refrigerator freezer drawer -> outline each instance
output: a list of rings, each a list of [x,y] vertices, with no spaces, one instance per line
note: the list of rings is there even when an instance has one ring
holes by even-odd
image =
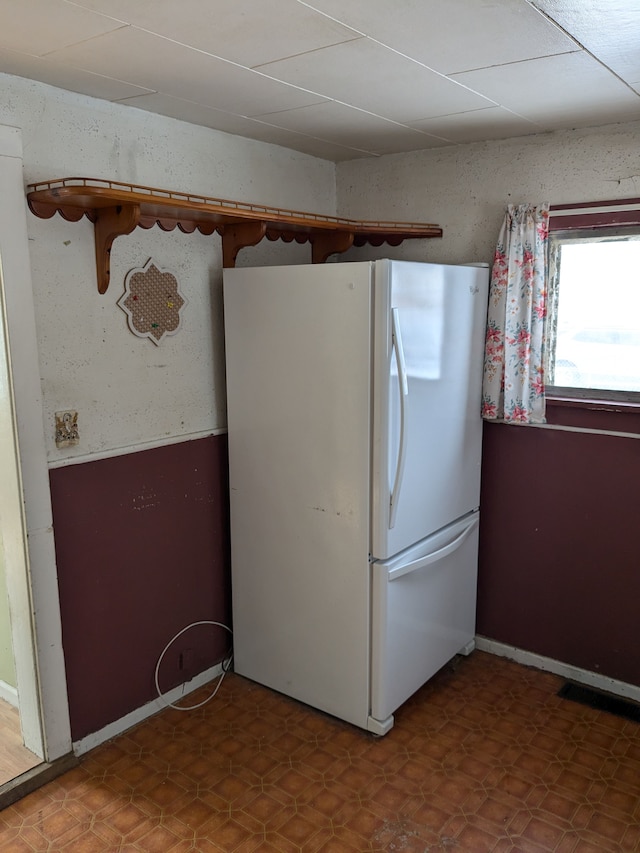
[[[462,650],[475,636],[478,535],[479,516],[477,512],[453,524],[396,558],[372,564],[372,634],[371,717],[383,723],[389,719],[396,709],[456,654]]]

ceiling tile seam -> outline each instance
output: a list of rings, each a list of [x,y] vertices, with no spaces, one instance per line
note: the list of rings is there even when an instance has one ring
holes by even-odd
[[[554,53],[533,57],[528,57],[524,59],[513,60],[508,62],[476,67],[462,71],[451,72],[447,75],[448,79],[452,79],[453,77],[479,71],[497,68],[507,68],[511,66],[515,66],[530,62],[536,62],[540,60],[549,59],[561,56],[567,56],[582,53],[589,53],[581,48],[576,50]]]
[[[334,100],[318,92],[295,85],[263,73],[250,67],[216,55],[176,40],[168,38],[149,30],[131,25],[126,25],[132,29],[152,35],[163,40],[183,47],[187,50],[210,57],[247,72],[255,74],[285,87],[317,97],[325,101]],[[52,58],[54,54],[67,48],[58,48],[46,54],[36,55],[37,59],[45,59],[56,64],[61,67],[96,74],[83,65],[76,65],[65,61]],[[106,34],[100,34],[66,46],[71,47],[92,41]],[[122,82],[148,89],[148,86],[128,80]],[[157,90],[148,90],[161,94],[168,94]],[[110,32],[115,32],[125,27],[120,27]],[[106,77],[108,79],[119,79]]]
[[[298,53],[280,57],[278,60],[271,60],[270,63],[262,63],[255,66],[247,65],[210,52],[170,37],[163,35],[152,30],[134,25],[129,25],[134,29],[138,30],[194,51],[214,58],[226,63],[245,70],[254,71],[263,65],[281,61],[303,55],[307,53],[312,53],[325,48],[360,40],[364,37],[359,34],[352,38],[342,40],[320,47]]]
[[[430,116],[412,120],[410,122],[419,122],[444,119],[467,115],[474,113],[479,113],[495,109],[494,105],[474,109],[457,111],[457,112],[441,114],[436,116]],[[532,132],[544,132],[543,126],[533,120],[528,118],[501,104],[496,104],[497,107],[507,113],[533,126]]]
[[[329,102],[335,103],[353,110],[373,117],[390,124],[420,133],[425,136],[452,144],[459,144],[447,138],[428,133],[417,128],[412,127],[406,123],[393,120],[381,115],[354,105],[334,98],[329,98],[317,105]],[[261,116],[277,115],[281,113],[289,113],[308,108],[315,105],[305,105],[296,107],[264,113],[258,113],[246,118],[254,118]],[[423,119],[415,119],[418,121]]]
[[[241,118],[251,121],[257,121],[256,116],[261,115],[277,114],[283,112],[289,112],[296,109],[301,109],[313,106],[318,106],[330,102],[331,99],[326,98],[311,104],[306,104],[302,106],[283,109],[264,114],[260,113],[254,115],[230,111],[219,107],[214,107],[204,103],[186,98],[175,96],[161,90],[154,90],[147,93],[132,95],[123,98],[115,99],[119,102],[123,103],[147,96],[147,94],[158,94],[165,97],[171,98],[171,100],[197,107],[208,112],[219,113],[232,118]]]
[[[370,155],[381,156],[375,152],[368,151],[367,149],[361,149],[355,146],[345,146],[341,143],[336,143],[335,140],[328,139],[322,136],[307,134],[301,131],[294,130],[270,123],[260,118],[254,117],[247,117],[257,122],[279,130],[283,130],[312,139],[317,139],[325,143],[350,148],[350,150],[358,151]],[[278,112],[294,112],[299,109],[304,109],[304,107],[290,109]],[[399,125],[411,130],[417,130],[403,125]],[[264,115],[276,115],[276,113]],[[382,117],[371,114],[378,118]],[[428,137],[429,134],[422,134]],[[362,113],[367,111],[360,110]]]
[[[198,101],[193,101],[188,98],[180,98],[157,89],[138,95],[129,95],[125,98],[115,98],[114,102],[136,106],[130,103],[138,98],[143,98],[150,94],[165,95],[173,100],[206,110],[209,112],[216,112],[221,113],[232,118],[243,118],[249,121],[253,121],[273,127],[279,130],[286,130],[292,133],[298,133],[302,136],[312,139],[319,139],[320,141],[329,143],[333,145],[338,144],[330,140],[293,130],[263,120],[267,116],[275,116],[284,113],[292,113],[312,107],[319,106],[329,103],[334,103],[347,108],[364,114],[396,126],[404,128],[441,142],[445,142],[450,145],[458,145],[459,143],[445,136],[433,133],[429,133],[417,127],[412,127],[410,123],[397,121],[373,112],[355,106],[344,101],[340,101],[335,98],[329,98],[323,95],[318,96],[323,99],[312,104],[304,104],[303,106],[286,108],[281,110],[276,110],[266,113],[233,113],[228,110],[224,110],[219,107],[212,107],[207,104],[203,104]],[[429,116],[429,118],[446,118],[464,113],[473,112],[479,112],[482,110],[464,110],[459,113],[448,113],[436,116]],[[520,116],[516,113],[503,107],[507,111],[526,121],[531,121],[523,116]],[[410,122],[417,121],[425,121],[425,118],[409,119]],[[376,153],[366,151],[365,149],[353,148],[356,152],[362,150],[366,153]],[[117,78],[108,77],[104,79],[117,80]],[[491,107],[484,107],[480,109],[491,109]],[[309,90],[303,89],[299,91],[307,91]],[[126,81],[116,81],[125,83]]]
[[[235,61],[179,40],[171,38],[144,27],[130,24],[131,29],[143,32],[168,42],[178,45],[196,53],[211,57],[225,63],[247,71],[252,71],[275,81],[303,91],[310,91],[262,73],[256,70],[262,65],[251,66]],[[332,44],[284,57],[273,61],[280,61],[324,49],[325,47],[329,47],[353,41],[358,41],[362,38],[359,34],[356,38],[336,42]]]
[[[283,127],[264,120],[265,117],[294,112],[316,106],[320,106],[327,103],[336,103],[358,112],[364,113],[385,122],[419,133],[424,136],[453,145],[460,144],[449,138],[427,132],[403,122],[398,122],[380,115],[338,100],[326,98],[313,104],[309,104],[297,107],[287,108],[266,113],[247,114],[243,113],[235,113],[219,108],[209,106],[196,101],[169,95],[159,90],[155,90],[147,93],[133,95],[122,98],[114,99],[114,102],[135,106],[133,102],[139,98],[143,98],[150,94],[157,94],[166,96],[180,102],[212,112],[221,113],[231,118],[240,118],[313,139],[336,145],[342,145],[331,140]],[[367,150],[351,146],[341,146],[365,153],[376,154]],[[417,119],[414,121],[420,121],[425,119]],[[456,113],[447,115],[458,115]]]
[[[131,25],[132,29],[141,31],[166,41],[176,44],[189,50],[218,60],[227,64],[248,72],[252,73],[291,89],[313,95],[324,100],[334,100],[327,96],[313,90],[292,84],[269,75],[257,70],[260,66],[251,67],[201,49],[177,40],[162,35],[148,29]],[[356,41],[360,38],[347,40],[350,41]],[[316,50],[323,49],[318,47]],[[306,51],[310,53],[315,51]]]
[[[363,35],[358,35],[357,37],[336,42],[330,44],[324,45],[297,53],[280,57],[276,59],[250,66],[243,66],[251,70],[257,70],[264,67],[302,56],[310,55],[317,52],[337,46],[354,42],[361,41],[370,37]],[[274,80],[279,78],[270,78]]]
[[[523,0],[527,5],[539,15],[541,16],[555,28],[582,49],[584,49],[584,45],[572,34],[568,31],[556,20],[549,14],[538,6],[534,0]]]
[[[350,25],[339,19],[334,17],[323,10],[317,8],[311,4],[302,0],[296,0],[297,3],[315,12],[325,18],[334,22],[359,34],[364,37],[368,37],[367,34]]]
[[[152,35],[165,41],[180,45],[188,50],[203,54],[217,59],[228,64],[233,65],[244,70],[248,70],[260,75],[267,79],[272,80],[280,84],[296,90],[308,93],[327,100],[335,100],[321,93],[295,85],[263,73],[256,69],[272,63],[264,63],[259,66],[251,67],[224,58],[184,43],[159,34],[147,29],[127,24],[126,27],[132,27],[132,29],[142,31]],[[377,40],[364,35],[365,38],[369,38],[369,40],[379,44],[389,50],[431,71],[437,75],[446,79],[485,99],[490,103],[496,106],[500,106],[497,102],[478,91],[469,87],[457,80],[452,78],[457,74],[469,73],[467,72],[456,72],[451,75],[444,75],[437,71],[407,56]],[[107,34],[102,34],[77,42],[74,44],[82,44],[93,40]],[[634,94],[638,94],[626,81],[622,81]],[[141,86],[141,88],[149,89],[150,92],[158,92],[158,90],[153,90],[146,86]],[[141,84],[136,84],[131,81],[118,81],[124,83],[128,83],[134,85],[139,85]],[[402,126],[408,127],[408,125],[402,122],[393,122]],[[124,29],[124,27],[118,27],[109,32],[116,32],[120,29]],[[59,63],[64,66],[74,68],[78,66],[70,66],[66,63]],[[117,78],[111,78],[105,75],[99,75],[109,79],[119,80]],[[42,54],[40,58],[48,57],[51,54]],[[499,65],[507,66],[515,63],[503,63]],[[88,73],[96,74],[88,69],[82,68]],[[345,104],[345,105],[355,109],[360,109],[349,104]],[[377,116],[387,121],[393,121],[382,116]],[[324,49],[322,48],[318,48],[313,51],[307,51],[309,53]],[[601,63],[599,63],[613,74],[608,67]],[[533,61],[530,59],[518,61],[520,62]],[[410,128],[414,130],[421,132],[418,128]],[[358,41],[359,39],[353,39],[346,41]],[[418,121],[422,119],[411,119],[411,121]],[[562,54],[550,54],[550,56],[559,55],[564,55]],[[536,10],[539,14],[543,14],[537,8]],[[442,137],[434,136],[437,139],[443,139]],[[574,51],[563,52],[566,53],[573,53]],[[444,141],[452,142],[450,140],[444,139]],[[588,51],[584,51],[590,55],[592,55]],[[370,112],[365,110],[360,110],[364,112]],[[374,113],[369,113],[372,115],[377,115]],[[487,66],[490,67],[499,67],[497,66]],[[525,118],[526,121],[526,117],[522,116],[521,118]],[[50,53],[54,53],[57,51],[53,51]],[[619,75],[613,75],[617,77]],[[339,103],[343,102],[337,101]]]
[[[0,50],[4,51],[10,54],[13,54],[20,57],[24,56],[31,59],[42,60],[45,58],[43,56],[25,51],[9,47],[5,47],[0,41]],[[8,73],[7,71],[2,73]]]
[[[240,118],[296,136],[302,137],[306,139],[317,140],[345,150],[365,154],[371,156],[381,156],[377,153],[344,144],[327,139],[270,123],[254,116],[237,113],[231,113],[226,110],[207,106],[195,101],[166,95],[174,100],[203,109],[208,112],[216,112],[221,113],[231,118]],[[159,90],[149,93],[114,99],[113,103],[140,108],[133,102],[139,98],[146,97],[146,94],[152,94],[167,95]],[[270,114],[275,115],[281,112],[289,112],[293,110],[282,110]],[[220,132],[234,134],[229,131],[220,130]],[[179,121],[187,121],[184,119],[175,118]],[[326,103],[326,100],[319,103]]]
[[[448,80],[449,78],[448,74],[443,73],[421,61],[414,58],[396,49],[374,37],[367,35],[366,38],[384,48],[409,61],[424,68],[442,79]],[[468,88],[470,87],[463,86],[463,88]]]
[[[363,34],[363,38],[429,71],[442,79],[446,80],[453,83],[463,89],[485,99],[491,104],[498,107],[500,105],[492,99],[478,92],[467,85],[458,81],[450,79],[447,75],[409,56],[379,40],[369,35]],[[271,64],[275,64],[281,60],[275,60],[268,63],[264,63],[258,66],[254,66],[254,69],[264,67]],[[318,48],[311,51],[305,53],[312,53],[325,48]],[[331,18],[338,23],[343,23],[335,19]],[[361,39],[353,39],[352,41],[358,41]],[[279,78],[270,78],[274,80]],[[304,2],[303,5],[308,5]],[[301,2],[301,0],[296,1]]]
[[[76,9],[80,9],[85,13],[109,20],[126,25],[130,25],[130,22],[114,17],[106,13],[94,10],[80,3],[74,2],[74,0],[62,0],[66,5],[75,7]],[[119,29],[117,27],[113,29]]]
[[[38,61],[53,69],[58,69],[71,70],[93,78],[108,81],[112,81],[127,86],[133,86],[140,89],[144,89],[146,91],[127,97],[142,97],[151,94],[161,94],[158,90],[150,88],[141,84],[103,74],[87,69],[69,65],[60,61],[49,59],[48,57],[8,48],[1,49],[20,57],[27,57]],[[106,100],[112,103],[127,99],[109,99],[87,94],[87,97],[98,97],[99,100]],[[67,90],[73,91],[77,94],[84,94],[75,90]],[[45,83],[43,85],[55,85]],[[9,73],[5,72],[0,71],[0,73]]]
[[[128,28],[135,32],[142,32],[164,41],[184,48],[188,51],[210,57],[219,61],[243,70],[255,73],[279,83],[301,91],[310,91],[254,70],[260,66],[251,67],[235,61],[161,34],[147,28],[125,23],[125,26],[117,27],[105,33],[100,33],[85,39],[74,42],[41,55],[43,57],[96,40],[109,35],[123,29]],[[72,68],[84,68],[60,60],[59,64]],[[358,41],[359,37],[346,41]],[[311,91],[310,94],[320,94]],[[318,50],[323,48],[315,48]]]
[[[252,115],[237,113],[231,113],[218,107],[214,107],[184,98],[180,98],[158,89],[152,89],[139,83],[102,74],[80,66],[71,65],[65,62],[49,58],[50,55],[40,55],[14,51],[8,48],[11,52],[44,61],[56,67],[75,70],[100,79],[109,80],[123,84],[135,86],[147,90],[144,93],[120,98],[110,99],[111,101],[124,103],[149,94],[157,94],[162,95],[209,110],[216,110],[230,116],[239,116],[249,119],[253,119],[257,116],[266,115],[275,115],[279,113],[319,105],[325,103],[333,102],[370,115],[384,121],[422,133],[427,136],[453,144],[458,144],[448,138],[433,134],[429,134],[417,128],[412,127],[410,123],[460,114],[467,112],[475,112],[471,110],[464,110],[457,113],[448,113],[425,117],[420,117],[402,122],[391,119],[381,115],[320,93],[291,84],[246,66],[238,66],[246,70],[253,71],[261,76],[290,88],[316,96],[319,100],[310,104],[306,104],[301,107],[287,108],[267,113],[257,113]],[[451,81],[464,88],[482,97],[489,102],[489,106],[478,109],[489,109],[493,106],[501,106],[500,104],[463,84]],[[525,120],[531,121],[516,113],[512,113]]]
[[[52,68],[65,69],[69,69],[80,72],[84,75],[101,80],[117,83],[127,86],[133,86],[146,91],[123,98],[106,98],[102,96],[93,95],[77,90],[66,90],[72,92],[112,103],[124,102],[128,98],[134,98],[147,96],[153,94],[163,94],[158,91],[139,84],[134,84],[129,81],[102,74],[97,72],[66,65],[60,62],[50,60],[45,57],[35,54],[3,47],[0,45],[1,49],[18,57],[26,57],[30,59],[34,59]],[[41,82],[45,85],[55,86],[55,84],[45,82],[38,78],[27,78],[24,79],[33,79],[37,82]],[[0,69],[0,74],[14,75]],[[198,106],[204,106],[200,104],[195,104]]]
[[[417,65],[431,72],[442,79],[454,84],[459,87],[487,101],[489,106],[500,107],[502,105],[482,92],[458,80],[454,79],[454,75],[468,73],[472,71],[481,70],[485,68],[492,68],[496,67],[514,65],[518,63],[537,59],[541,59],[553,56],[558,56],[572,53],[580,51],[565,51],[558,53],[543,55],[539,57],[533,57],[526,60],[518,60],[517,62],[499,63],[489,66],[484,66],[459,72],[450,72],[449,74],[445,74],[417,60],[386,44],[378,39],[365,35],[364,38]],[[273,64],[277,64],[280,60],[274,60],[267,63],[263,63],[257,66],[253,66],[251,70],[254,70],[268,66]],[[357,108],[352,105],[334,98],[330,98],[338,103],[342,103],[353,108]],[[326,48],[322,47],[297,55],[304,55],[304,53],[313,53]],[[276,77],[272,77],[271,75],[265,74],[268,78],[281,82],[285,82]],[[424,118],[420,118],[416,119],[412,119],[409,121],[421,121],[426,119]],[[515,115],[528,121],[530,120],[514,112]],[[313,92],[321,97],[329,98],[328,96]],[[437,118],[441,116],[430,116],[427,118]],[[407,126],[404,122],[396,122],[398,123]],[[312,90],[302,89],[302,91],[314,91]],[[358,41],[361,39],[353,39],[352,41]],[[368,112],[365,109],[361,111]],[[330,45],[324,47],[332,47]],[[257,72],[261,74],[265,72]],[[468,111],[460,111],[464,113]],[[372,115],[376,115],[375,113],[371,113]],[[442,137],[434,137],[438,139]]]
[[[105,33],[100,33],[78,41],[54,49],[41,54],[36,54],[40,58],[46,58],[57,52],[78,46],[95,40],[105,36],[131,27],[132,25],[125,23],[121,26],[117,26]],[[81,9],[85,7],[77,7]],[[62,65],[66,63],[58,63]],[[71,66],[67,65],[67,67],[75,67]]]
[[[364,154],[368,156],[380,156],[380,154],[357,147],[335,142],[334,140],[324,138],[324,137],[305,133],[301,131],[279,126],[255,117],[243,116],[243,117],[262,125],[272,128],[276,130],[282,131],[311,140],[315,140],[344,149],[347,151],[351,151]],[[286,110],[279,112],[288,112]]]
[[[631,84],[618,74],[609,66],[597,56],[588,48],[543,10],[538,7],[532,0],[525,1],[541,15],[552,23],[568,37],[578,45],[582,51],[586,54],[615,77],[635,94],[638,94]]]
[[[205,110],[209,112],[218,112],[230,117],[239,117],[251,121],[268,124],[279,129],[290,130],[277,125],[273,125],[262,120],[265,116],[274,116],[285,113],[290,113],[316,106],[320,106],[329,103],[335,103],[361,113],[371,116],[387,123],[419,133],[427,137],[451,144],[458,144],[454,140],[435,134],[429,133],[418,128],[412,127],[409,122],[426,120],[422,118],[413,119],[403,122],[397,121],[346,102],[331,98],[288,84],[293,88],[316,95],[322,100],[309,104],[276,110],[265,113],[237,113],[217,107],[212,106],[188,99],[175,96],[161,90],[150,90],[145,93],[133,95],[122,98],[113,99],[113,102],[124,103],[129,103],[150,94],[158,94]],[[428,118],[438,118],[461,114],[463,113],[453,113],[434,116]],[[133,84],[129,81],[121,81],[116,78],[105,77],[105,79],[111,79],[117,82]],[[326,142],[332,142],[321,137],[309,137],[319,139]],[[480,109],[490,109],[493,107],[486,107]],[[93,72],[85,72],[98,76]],[[467,110],[461,112],[475,112]],[[290,131],[299,133],[301,131]],[[300,134],[306,136],[309,134]]]

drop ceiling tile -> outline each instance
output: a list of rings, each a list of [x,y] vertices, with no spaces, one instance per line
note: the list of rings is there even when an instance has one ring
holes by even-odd
[[[551,17],[572,34],[586,49],[617,74],[629,83],[640,80],[640,5],[637,0],[616,0],[613,10],[611,0],[533,0],[533,5]]]
[[[60,0],[0,0],[0,46],[24,53],[40,56],[52,50],[122,27],[122,22]]]
[[[345,25],[361,31],[390,47],[444,74],[485,67],[576,50],[580,47],[566,34],[524,0],[455,0],[455,4],[448,0],[397,0],[392,4],[385,0],[308,0],[307,4],[332,16]]]
[[[260,119],[275,126],[289,129],[336,144],[350,147],[373,154],[380,154],[442,146],[447,142],[405,126],[391,122],[369,113],[358,110],[337,102],[326,102],[321,104],[260,116]]]
[[[275,78],[319,93],[327,97],[401,123],[493,105],[491,101],[368,38],[362,38],[261,66],[258,70]]]
[[[538,123],[547,129],[605,123],[640,118],[640,98],[623,83],[585,52],[579,52],[473,71],[455,75],[456,79],[512,111],[531,121]]]
[[[121,18],[132,24],[188,45],[249,67],[359,37],[358,33],[294,0],[208,0],[181,0],[177,14],[176,0],[75,0],[83,7]]]
[[[638,119],[640,99],[640,7],[635,0],[427,0],[248,0],[57,0],[0,0],[0,70],[109,100],[117,100],[185,120],[338,160],[352,157],[523,134],[534,131]],[[242,66],[260,66],[259,72]]]
[[[274,110],[287,109],[322,101],[322,97],[268,78],[256,72],[133,27],[128,27],[52,53],[49,58],[60,63],[110,77],[116,69],[119,78],[129,83],[176,97],[201,103],[205,106],[245,115],[263,112],[265,102]]]
[[[111,101],[147,93],[151,90],[129,84],[116,79],[60,65],[38,57],[0,48],[0,71],[17,76],[35,80],[60,88],[93,97]]]
[[[448,139],[457,144],[492,139],[499,139],[535,133],[543,130],[540,126],[517,115],[501,107],[496,106],[485,109],[460,113],[411,123],[411,126],[431,134]]]
[[[174,118],[179,120],[236,135],[245,136],[253,138],[253,132],[262,132],[263,137],[270,135],[275,138],[280,131],[280,136],[284,136],[286,132],[242,116],[213,108],[207,107],[199,103],[159,93],[152,93],[123,99],[121,103],[128,106]]]
[[[251,135],[246,132],[256,123],[251,120],[238,115],[202,105],[193,101],[156,92],[120,99],[122,104],[194,124],[238,135]]]
[[[299,134],[288,134],[290,135],[277,144],[309,155],[334,162],[342,162],[356,159],[369,158],[377,155],[357,149],[331,143],[315,138]]]
[[[331,142],[326,140],[282,128],[278,128],[255,120],[254,124],[262,125],[261,129],[252,130],[252,138],[278,145],[310,155],[335,162],[377,156],[371,152],[354,147]]]
[[[124,99],[120,102],[124,105],[167,116],[200,126],[260,141],[278,145],[332,161],[350,159],[364,156],[363,152],[309,137],[305,135],[260,121],[205,107],[194,102],[157,93]]]

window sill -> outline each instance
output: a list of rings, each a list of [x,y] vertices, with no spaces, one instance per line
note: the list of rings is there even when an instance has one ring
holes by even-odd
[[[546,419],[548,424],[565,426],[610,432],[620,432],[640,434],[640,402],[580,398],[557,396],[547,393],[546,408]]]

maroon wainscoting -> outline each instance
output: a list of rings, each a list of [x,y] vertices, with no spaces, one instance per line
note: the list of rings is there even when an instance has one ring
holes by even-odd
[[[640,484],[640,439],[487,423],[484,431],[477,631],[480,635],[636,685],[640,685],[640,657],[637,652],[640,591],[640,560],[638,544],[638,515]],[[607,426],[624,432],[625,415]]]
[[[230,588],[226,436],[217,436],[51,470],[50,476],[72,736],[75,741],[155,699],[154,667],[166,643],[185,626],[198,620],[214,620],[230,625]],[[228,647],[228,635],[222,628],[196,627],[187,632],[168,651],[160,671],[161,690],[167,690],[220,661]]]

